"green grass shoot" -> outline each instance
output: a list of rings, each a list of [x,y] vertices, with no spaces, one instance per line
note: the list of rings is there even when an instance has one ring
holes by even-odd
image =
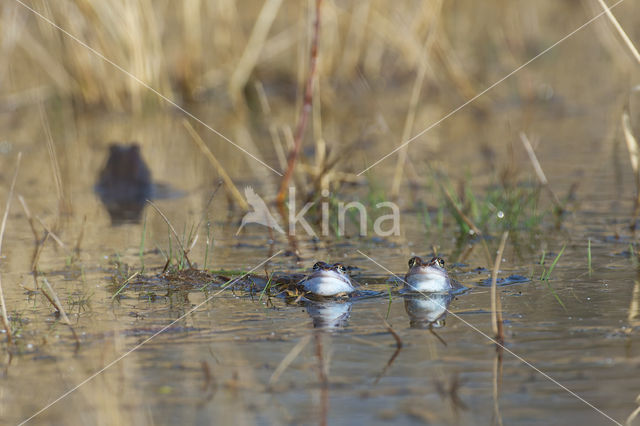
[[[541,281],[545,281],[547,286],[555,298],[565,311],[567,311],[566,307],[559,296],[555,290],[551,285],[549,281],[552,272],[563,253],[566,248],[566,243],[555,258],[548,270],[544,270],[541,277]]]
[[[541,280],[546,281],[548,281],[550,277],[552,272],[563,253],[566,248],[566,244],[565,243],[560,251],[552,263],[548,270],[547,270],[543,272]]]
[[[112,296],[112,300],[114,300],[127,286],[131,281],[131,280],[137,276],[141,272],[135,272],[124,281],[118,289]]]
[[[273,274],[270,274],[267,282],[260,295],[258,302],[261,302],[262,299],[265,293],[265,292],[269,291],[270,287],[271,287],[272,279]]]

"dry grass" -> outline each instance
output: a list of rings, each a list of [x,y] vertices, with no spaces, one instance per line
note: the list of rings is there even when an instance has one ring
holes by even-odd
[[[393,123],[396,134],[389,137],[389,146],[411,137],[415,123],[434,122],[443,115],[432,105],[463,102],[473,98],[497,75],[501,75],[530,56],[526,43],[541,35],[541,19],[565,13],[582,17],[593,13],[577,2],[548,9],[501,1],[480,8],[471,2],[456,6],[441,2],[323,2],[321,10],[314,1],[248,0],[240,5],[230,0],[211,2],[194,0],[177,7],[168,0],[92,2],[46,2],[34,0],[0,10],[0,20],[13,36],[4,48],[5,65],[0,66],[0,76],[8,72],[22,76],[7,97],[38,89],[42,95],[70,99],[80,107],[89,106],[118,111],[141,111],[151,106],[163,105],[158,93],[190,110],[190,102],[209,101],[232,110],[243,124],[254,109],[257,97],[268,124],[271,145],[264,150],[275,151],[282,170],[291,174],[303,198],[317,197],[323,190],[335,191],[346,182],[362,182],[348,170],[339,170],[341,160],[349,157],[357,138],[367,139],[368,129],[348,136],[335,121],[351,121],[358,111],[345,118],[338,107],[343,90],[372,91],[372,83],[384,81],[410,88],[398,103],[406,113],[404,123]],[[466,20],[478,12],[492,19],[496,27],[506,29],[488,33],[486,51],[500,53],[488,68],[483,52],[476,52],[468,41],[482,33]],[[407,172],[416,178],[420,173],[402,148],[397,158],[393,178],[390,182],[390,197],[397,196]],[[244,127],[238,126],[234,139],[240,146],[250,146],[256,155],[266,142],[254,142]],[[487,111],[484,97],[473,102],[474,111]],[[70,207],[56,173],[57,191]],[[239,191],[230,190],[237,204],[243,205]],[[303,132],[309,113],[312,132]],[[318,37],[314,24],[316,15],[321,25]],[[287,156],[298,166],[285,168]],[[69,34],[64,34],[43,19],[48,19]],[[320,52],[317,60],[312,59],[315,46]],[[297,121],[298,126],[293,133],[289,127]],[[294,89],[295,103],[288,95]],[[217,171],[223,170],[218,159]],[[29,7],[44,17],[40,19]],[[304,144],[311,137],[313,145]]]
[[[249,206],[224,168],[212,152],[207,146],[188,120],[184,119],[183,124],[194,142],[199,148],[203,154],[215,169],[223,181],[229,194],[230,194],[235,202],[239,205],[242,210],[247,211],[249,210]]]
[[[505,246],[509,234],[506,230],[502,236],[499,248],[496,257],[491,277],[491,301],[492,323],[493,330],[496,341],[502,346],[504,343],[504,337],[502,313],[501,301],[497,292],[497,278]]]
[[[564,207],[552,189],[528,138],[524,132],[520,132],[520,137],[529,157],[541,186],[547,191],[555,207],[558,214],[560,214],[564,211]]]
[[[176,242],[179,246],[183,257],[187,264],[190,269],[193,268],[191,261],[189,259],[188,255],[190,251],[198,237],[198,235],[190,236],[190,241],[185,241],[183,242],[172,224],[163,212],[151,201],[147,199],[147,202],[162,218],[169,228],[174,237]],[[170,253],[167,257],[167,262],[164,269],[165,271],[167,269],[171,261]]]
[[[25,73],[22,91],[51,86],[54,90],[40,90],[44,94],[57,94],[71,97],[81,104],[102,106],[118,110],[139,110],[159,100],[130,76],[114,70],[113,66],[30,11],[27,6],[154,89],[177,102],[199,100],[212,88],[225,92],[236,109],[243,110],[247,104],[245,91],[252,89],[255,82],[270,83],[285,80],[299,88],[297,107],[301,105],[311,42],[315,1],[249,0],[238,4],[230,0],[211,2],[193,0],[178,8],[169,0],[90,2],[47,2],[33,0],[2,9],[1,22],[15,34],[4,53],[13,70]],[[451,26],[452,19],[459,18],[459,11],[441,0],[423,3],[408,2],[392,3],[378,0],[370,2],[324,2],[322,9],[321,59],[318,64],[318,81],[322,82],[317,105],[331,103],[337,93],[347,86],[382,78],[396,82],[421,81],[420,87],[436,86],[457,99],[469,99],[478,92],[480,57],[459,47],[456,28]],[[517,29],[517,34],[496,34],[492,48],[507,49],[505,59],[522,52],[525,38],[540,29],[533,25],[540,11],[499,0],[480,11],[486,15]],[[422,108],[410,106],[405,129],[410,128],[410,116]],[[474,38],[477,30],[463,23],[468,38]],[[567,7],[570,12],[585,13],[579,3]],[[0,67],[0,75],[9,71],[8,64]],[[27,81],[38,81],[38,86],[30,86]],[[317,137],[322,129],[313,129]]]
[[[604,10],[608,19],[612,24],[623,41],[625,45],[631,53],[633,57],[640,66],[640,54],[634,44],[629,37],[621,25],[616,18],[607,4],[602,0],[597,0],[600,5]]]
[[[227,0],[213,3],[194,0],[177,9],[169,0],[149,1],[138,2],[116,1],[106,3],[86,2],[24,2],[30,7],[157,90],[173,99],[194,99],[209,87],[225,87],[234,103],[240,107],[244,104],[243,91],[248,84],[266,69],[291,74],[293,62],[284,58],[296,58],[300,44],[305,38],[305,30],[296,22],[308,7],[315,7],[309,2],[294,2],[282,7],[282,0],[255,1],[242,3],[243,13],[239,13],[237,3]],[[18,33],[12,55],[20,67],[36,69],[60,93],[72,96],[87,104],[102,105],[110,108],[140,110],[148,99],[141,86],[127,76],[114,73],[112,67],[78,44],[59,34],[55,28],[38,18],[24,7],[17,5],[17,14],[7,9],[2,19]],[[423,8],[416,14],[413,5],[389,5],[380,1],[369,7],[356,4],[343,6],[328,1],[322,14],[328,30],[322,39],[323,46],[327,48],[320,71],[323,76],[334,75],[343,81],[357,74],[359,69],[374,70],[377,75],[387,52],[401,49],[404,64],[411,68],[417,64],[415,53],[430,30],[429,22],[440,18],[440,8]],[[408,22],[406,33],[399,37],[393,32]]]
[[[0,259],[2,259],[2,245],[8,217],[14,190],[20,165],[22,155],[20,152],[17,157],[15,170],[8,195],[5,207],[5,210],[0,227]],[[2,287],[1,274],[0,275],[0,303],[3,325],[6,329],[8,343],[12,343],[12,339],[11,326],[8,317],[4,294]]]

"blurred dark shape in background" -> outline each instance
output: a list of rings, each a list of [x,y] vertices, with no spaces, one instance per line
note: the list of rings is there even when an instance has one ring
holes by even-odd
[[[95,186],[95,190],[109,213],[113,225],[128,223],[139,223],[146,201],[152,198],[154,194],[154,186],[152,182],[151,173],[140,153],[140,147],[135,143],[124,145],[114,143],[110,145],[108,161],[101,172],[98,181]]]

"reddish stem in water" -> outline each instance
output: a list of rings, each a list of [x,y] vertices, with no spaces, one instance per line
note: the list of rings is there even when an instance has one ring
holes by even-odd
[[[318,51],[318,46],[320,22],[320,7],[323,0],[316,0],[316,15],[314,23],[314,31],[311,45],[309,74],[306,83],[303,103],[301,113],[296,128],[294,138],[294,145],[288,157],[287,168],[282,178],[280,187],[276,202],[280,213],[288,228],[288,217],[286,214],[284,204],[286,198],[288,186],[292,176],[302,143],[302,141],[312,106],[313,94],[313,83],[316,71]]]

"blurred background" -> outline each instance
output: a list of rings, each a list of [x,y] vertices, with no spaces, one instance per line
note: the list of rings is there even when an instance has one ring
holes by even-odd
[[[532,175],[518,135],[523,131],[530,135],[543,165],[562,194],[579,181],[581,188],[592,185],[593,167],[624,152],[619,124],[622,109],[631,102],[638,66],[605,17],[595,21],[368,171],[358,174],[404,141],[433,124],[601,12],[597,1],[495,1],[482,3],[461,0],[452,2],[325,1],[321,8],[319,51],[311,120],[304,137],[294,180],[303,199],[317,199],[322,188],[339,195],[349,184],[379,198],[394,199],[407,206],[422,200],[429,209],[442,200],[430,190],[419,192],[438,171],[454,183],[467,178],[473,184],[516,182]],[[106,161],[110,143],[138,143],[154,177],[190,194],[184,206],[201,215],[220,174],[193,139],[197,133],[241,191],[244,184],[258,185],[264,198],[274,198],[281,179],[271,169],[284,172],[307,81],[316,3],[275,0],[237,3],[231,0],[174,2],[160,1],[113,1],[7,2],[1,7],[3,63],[0,68],[1,177],[6,184],[17,151],[25,153],[18,186],[37,210],[56,211],[56,201],[76,217],[91,216],[94,224],[105,217],[103,208],[93,202],[92,187]],[[632,38],[636,29],[632,1],[616,6],[616,14]],[[182,108],[269,166],[265,167],[180,110]],[[54,148],[55,159],[46,147],[49,140]],[[218,216],[229,208],[220,204]]]

